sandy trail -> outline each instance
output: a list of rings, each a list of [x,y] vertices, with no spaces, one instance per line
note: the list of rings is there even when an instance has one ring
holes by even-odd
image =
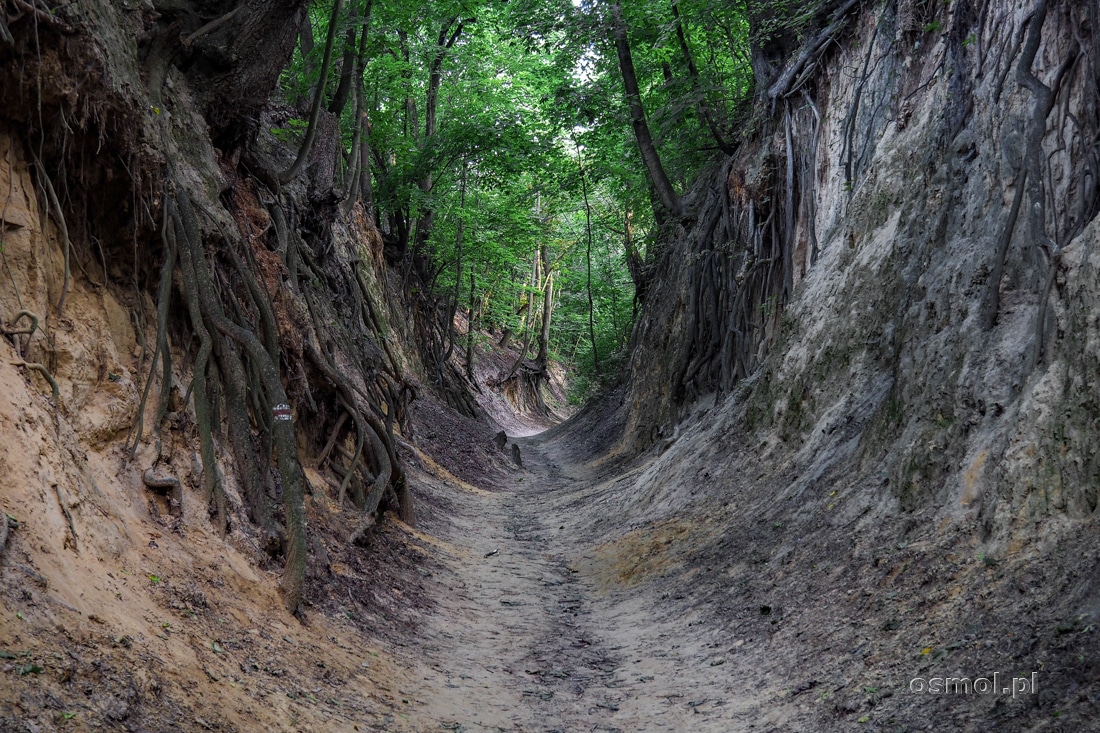
[[[747,709],[735,703],[730,671],[713,649],[724,641],[708,638],[704,627],[688,619],[662,616],[661,598],[647,596],[646,586],[603,590],[590,570],[593,549],[601,538],[571,533],[593,480],[589,468],[570,462],[563,447],[533,439],[522,440],[525,470],[516,473],[513,490],[463,494],[464,504],[444,537],[456,548],[447,562],[451,592],[415,643],[427,661],[406,715],[399,716],[414,730],[495,731],[727,731],[746,721]]]

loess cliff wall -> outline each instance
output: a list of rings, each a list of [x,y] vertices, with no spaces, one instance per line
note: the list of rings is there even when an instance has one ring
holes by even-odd
[[[669,236],[636,338],[628,444],[640,445],[670,437],[685,405],[722,400],[734,389],[749,428],[770,428],[780,443],[818,461],[853,463],[899,514],[934,506],[948,516],[977,515],[987,534],[1008,532],[1041,518],[1089,517],[1097,507],[1100,469],[1094,450],[1099,430],[1096,269],[1098,178],[1097,8],[1089,3],[974,2],[939,4],[902,1],[853,12],[803,83],[759,103],[756,133],[691,193],[697,216]]]
[[[610,537],[595,556],[616,558],[632,544],[654,537],[650,561],[662,571],[636,570],[629,584],[660,583],[667,626],[689,641],[728,648],[727,674],[753,679],[760,698],[754,719],[783,730],[848,730],[856,721],[892,731],[945,726],[958,730],[1084,729],[1097,716],[1100,597],[1097,590],[1100,415],[1098,322],[1100,13],[1095,3],[995,0],[942,3],[898,0],[876,3],[831,3],[842,10],[805,33],[816,53],[791,55],[760,88],[751,133],[684,197],[691,216],[668,226],[636,331],[628,381],[622,390],[579,417],[593,425],[615,421],[622,429],[608,456],[595,458],[605,480],[592,492],[583,525]],[[908,681],[940,674],[979,675],[1009,667],[1042,675],[1041,690],[1026,699],[914,696]]]

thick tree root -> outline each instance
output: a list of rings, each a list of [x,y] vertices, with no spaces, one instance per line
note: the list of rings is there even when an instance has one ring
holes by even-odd
[[[60,202],[55,189],[42,161],[34,153],[34,162],[38,175],[40,183],[43,187],[48,205],[48,214],[51,210],[56,218],[62,241],[64,264],[62,289],[57,306],[57,311],[59,318],[63,312],[69,290],[71,279],[70,252],[71,246],[68,228]]]
[[[174,224],[174,248],[178,246],[184,285],[184,293],[193,327],[201,342],[194,363],[191,390],[194,394],[196,421],[200,439],[200,450],[203,464],[204,494],[208,503],[215,505],[219,531],[224,533],[226,526],[222,486],[214,449],[212,411],[207,386],[207,369],[213,349],[213,341],[203,317],[198,289],[199,267],[205,268],[205,262],[195,263],[195,239],[199,238],[198,227],[186,195],[182,193],[178,204],[168,203]]]
[[[178,478],[171,476],[157,476],[151,467],[143,472],[142,478],[145,486],[167,496],[170,515],[174,517],[183,517],[183,499],[181,483]]]
[[[33,363],[20,360],[10,362],[14,366],[20,367],[39,372],[50,384],[55,405],[60,405],[60,393],[58,383],[48,369],[43,365],[39,363]]]
[[[19,311],[11,321],[11,325],[0,330],[5,335],[32,335],[38,330],[39,319],[37,315],[30,311],[25,309]],[[23,328],[16,328],[16,323],[25,318],[30,321],[30,325]]]
[[[184,235],[180,244],[181,260],[188,268],[185,278],[189,299],[196,301],[200,313],[192,313],[192,320],[198,324],[209,322],[220,335],[230,338],[241,347],[256,370],[266,403],[272,406],[271,435],[282,485],[287,534],[286,562],[282,580],[282,590],[286,607],[293,613],[298,611],[301,601],[305,573],[307,545],[305,522],[304,494],[307,481],[297,456],[297,446],[289,403],[278,368],[267,347],[249,330],[233,322],[223,313],[206,259],[190,196],[184,189],[178,193],[178,227]]]
[[[0,562],[2,562],[6,550],[6,546],[10,535],[10,528],[18,528],[18,522],[6,515],[0,512]]]
[[[170,236],[168,229],[170,223],[169,206],[165,204],[161,232],[161,238],[165,251],[157,293],[157,334],[149,369],[149,375],[144,386],[141,398],[133,420],[127,442],[133,441],[128,450],[130,457],[134,457],[144,429],[144,414],[147,401],[155,375],[158,358],[162,360],[162,381],[155,430],[159,430],[159,425],[166,411],[171,388],[171,360],[167,334],[167,324],[172,288],[172,274],[177,258],[177,250],[174,233]],[[137,333],[144,333],[139,327]],[[146,344],[143,340],[142,345],[144,350]]]
[[[34,333],[38,330],[39,320],[38,316],[29,310],[23,309],[18,312],[11,322],[10,326],[0,328],[0,333],[7,336],[13,336],[26,335],[27,339],[25,343],[20,343],[20,339],[16,338],[12,340],[20,357],[25,356],[25,351]],[[30,325],[21,328],[17,328],[17,324],[24,319],[30,320]]]

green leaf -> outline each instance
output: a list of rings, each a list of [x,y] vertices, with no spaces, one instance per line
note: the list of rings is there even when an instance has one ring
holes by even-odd
[[[163,579],[159,576],[154,574],[150,574],[149,579],[151,583],[156,584],[160,583]]]
[[[22,676],[29,674],[38,674],[44,671],[42,667],[34,663],[28,663],[18,667],[18,674]]]

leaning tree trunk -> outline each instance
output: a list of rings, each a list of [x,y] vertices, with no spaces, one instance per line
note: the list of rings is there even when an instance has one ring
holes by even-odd
[[[593,368],[598,372],[599,366],[594,321],[594,302],[592,288],[592,233],[591,210],[587,190],[586,178],[583,165],[579,165],[583,199],[585,208],[586,230],[586,287],[588,303],[588,310],[589,332],[593,358]]]
[[[679,0],[671,0],[671,9],[682,54],[688,70],[693,92],[697,97],[697,104],[700,121],[709,132],[722,152],[728,155],[732,155],[734,151],[733,146],[725,140],[714,116],[701,85],[700,75],[689,45],[681,16],[678,9]]]
[[[681,201],[665,171],[652,138],[646,118],[627,36],[626,28],[619,3],[609,3],[613,33],[632,124],[637,144],[651,181],[659,196],[662,203],[673,216],[680,217],[683,212]]]
[[[548,247],[545,243],[540,246],[540,256],[544,273],[543,304],[541,316],[541,328],[539,338],[539,350],[536,360],[539,371],[544,375],[548,375],[549,351],[549,341],[553,302],[553,273],[550,267]]]

